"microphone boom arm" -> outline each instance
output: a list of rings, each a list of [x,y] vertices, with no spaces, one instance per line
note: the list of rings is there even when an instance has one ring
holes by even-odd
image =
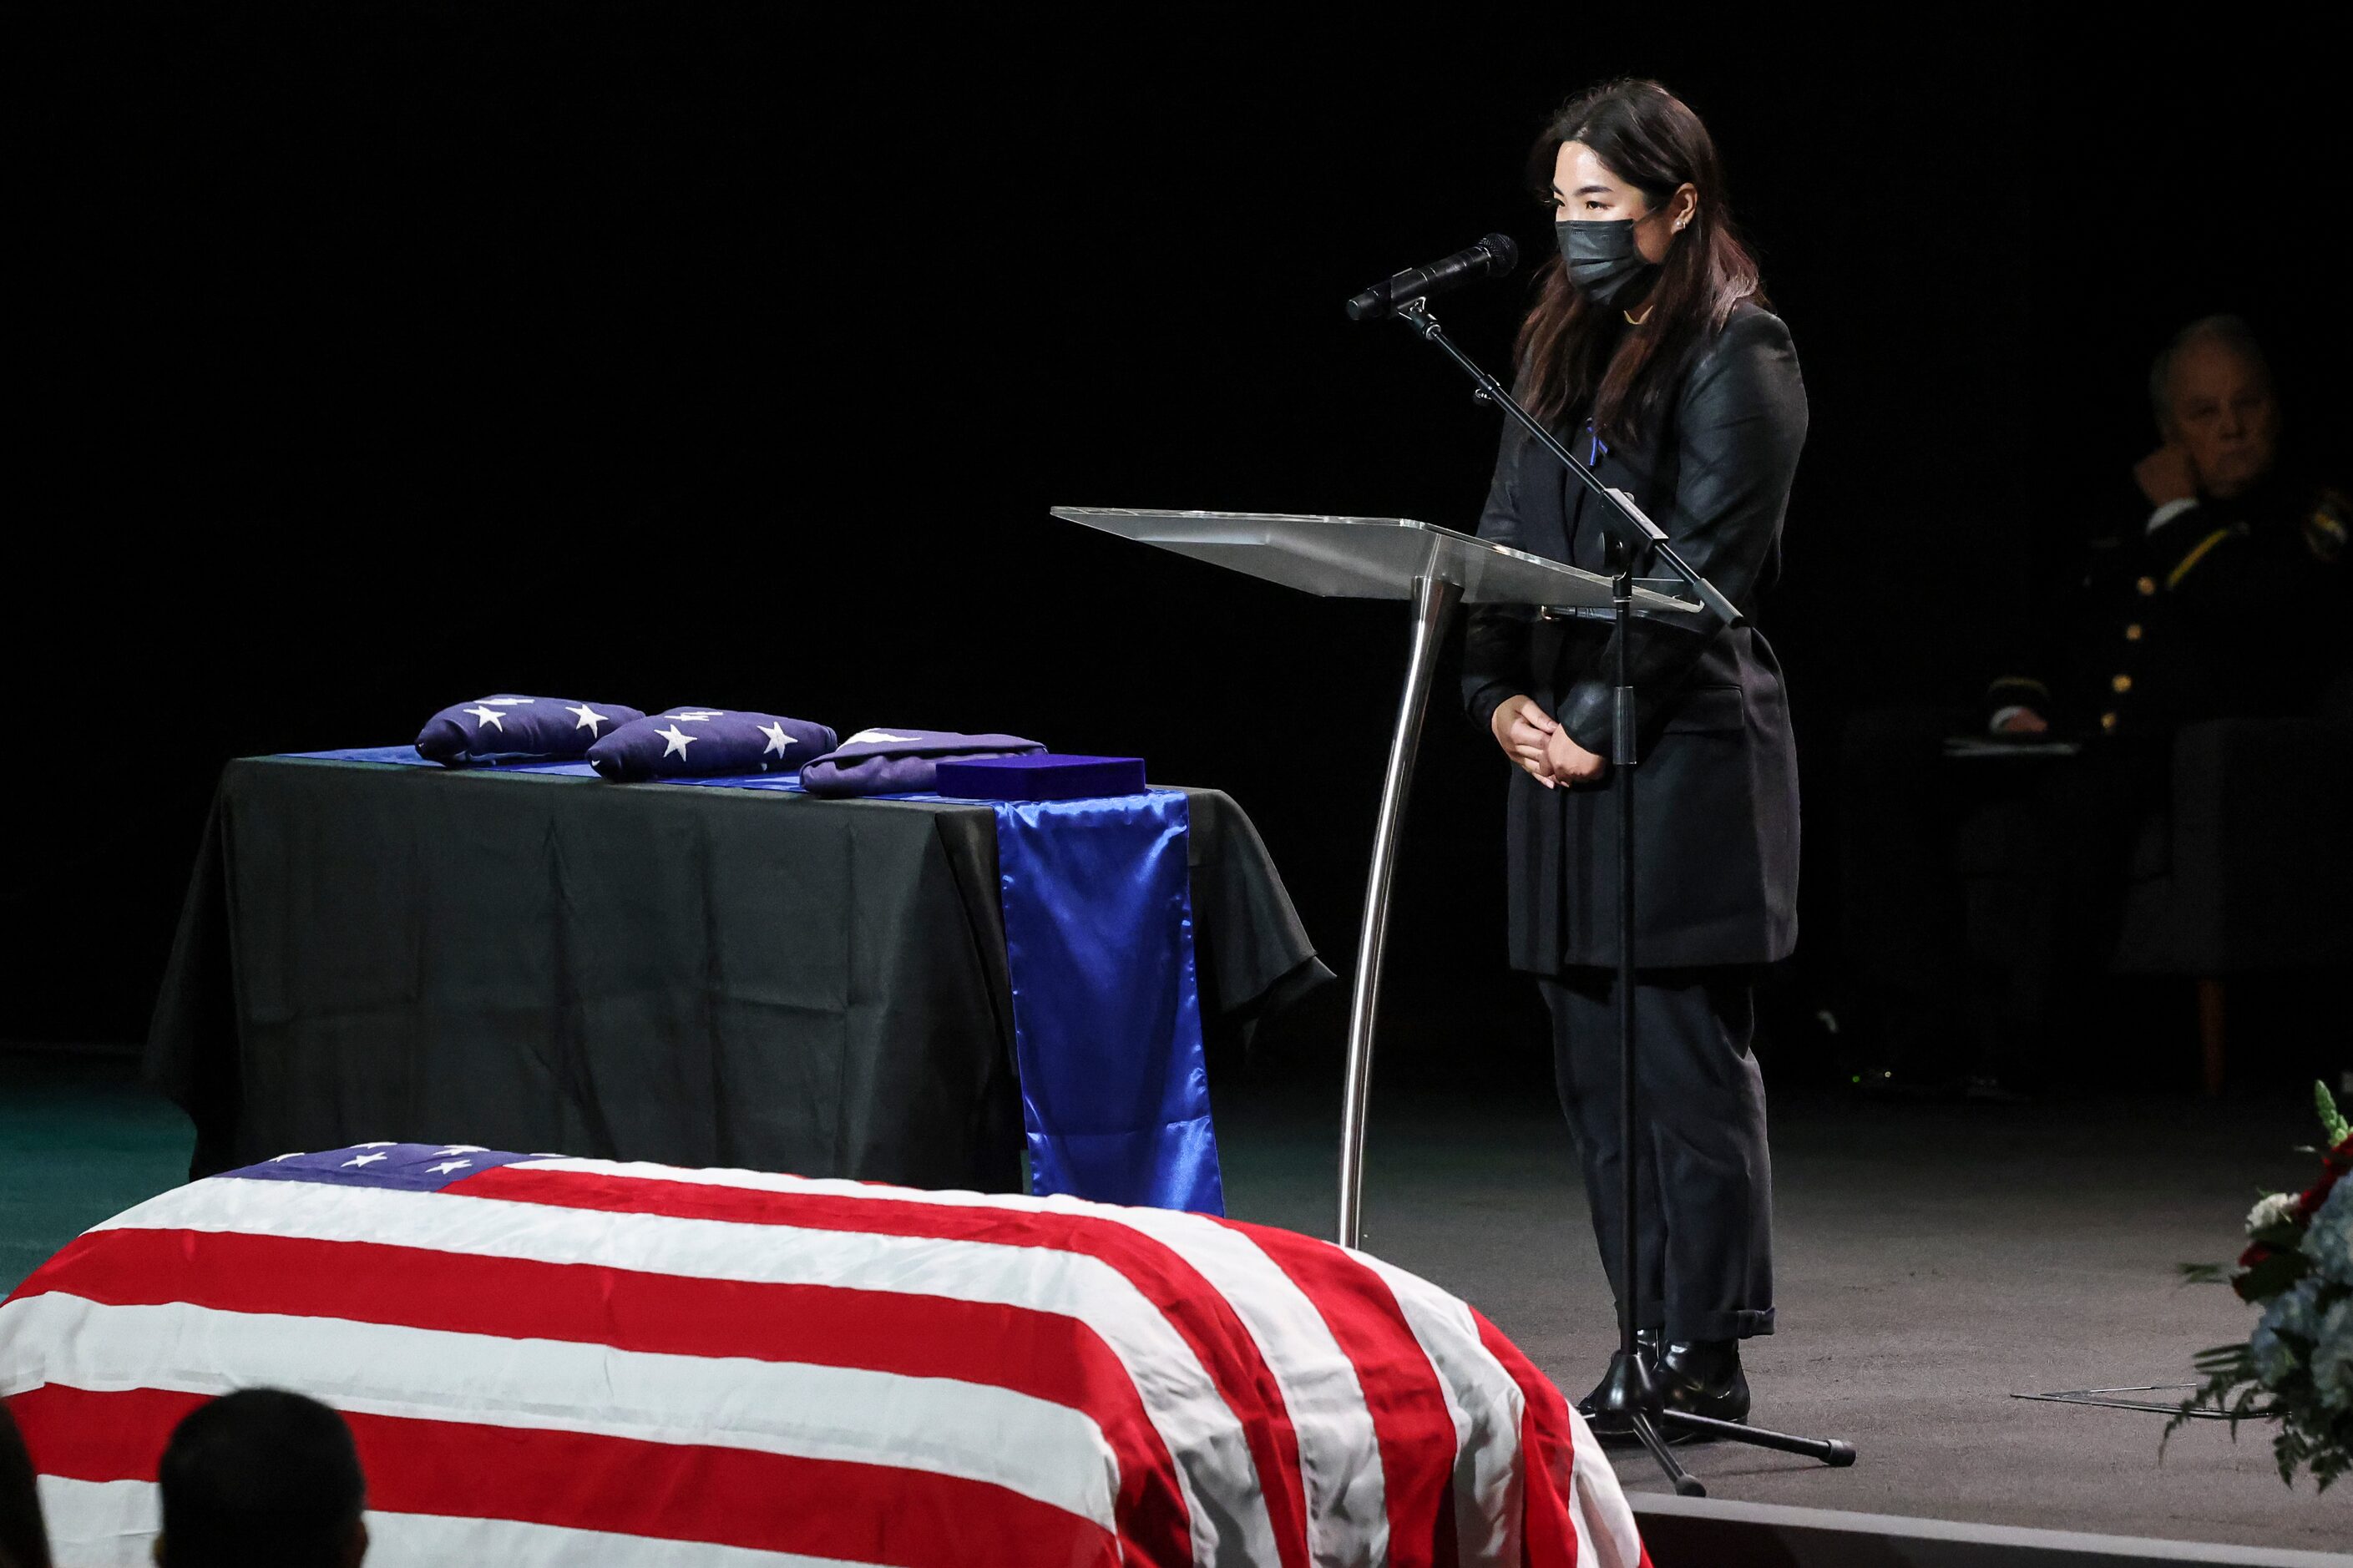
[[[1496,405],[1534,437],[1589,490],[1604,500],[1603,520],[1627,548],[1630,571],[1639,572],[1646,559],[1654,555],[1685,584],[1703,605],[1730,626],[1742,626],[1747,619],[1729,599],[1680,557],[1666,535],[1625,492],[1604,484],[1583,461],[1530,415],[1495,379],[1449,339],[1423,300],[1415,299],[1396,307],[1394,316],[1451,357],[1475,383],[1474,398]]]

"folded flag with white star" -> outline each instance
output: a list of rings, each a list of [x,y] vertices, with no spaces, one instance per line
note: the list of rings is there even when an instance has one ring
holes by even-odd
[[[583,757],[596,742],[621,726],[645,718],[641,710],[617,704],[553,698],[500,694],[446,708],[427,722],[416,740],[416,750],[427,759],[451,766],[574,760]]]
[[[1021,737],[994,733],[971,734],[919,730],[874,728],[853,734],[838,748],[807,764],[801,771],[801,787],[809,794],[830,797],[930,793],[935,789],[937,764],[943,760],[1043,752],[1043,744]]]
[[[674,777],[707,777],[798,772],[807,762],[833,750],[838,741],[835,731],[818,723],[759,712],[703,708],[679,708],[624,724],[586,750],[586,760],[602,777],[620,783]]]

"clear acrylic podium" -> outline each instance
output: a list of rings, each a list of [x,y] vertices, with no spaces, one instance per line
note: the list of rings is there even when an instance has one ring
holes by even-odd
[[[1064,507],[1052,515],[1321,596],[1405,600],[1414,606],[1410,652],[1380,797],[1349,1016],[1340,1152],[1337,1240],[1351,1248],[1359,1242],[1363,1162],[1374,1034],[1396,847],[1439,647],[1458,603],[1608,612],[1612,605],[1613,579],[1412,520]],[[1701,606],[1638,586],[1632,595],[1636,611],[1656,615],[1696,614]]]

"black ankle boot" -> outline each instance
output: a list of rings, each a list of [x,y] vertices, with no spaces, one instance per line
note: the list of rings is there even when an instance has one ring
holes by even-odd
[[[1635,1441],[1630,1426],[1620,1417],[1602,1413],[1600,1407],[1620,1373],[1623,1352],[1613,1352],[1608,1372],[1592,1391],[1577,1403],[1577,1409],[1585,1417],[1598,1437],[1606,1443]],[[1636,1354],[1642,1366],[1655,1377],[1660,1360],[1662,1333],[1658,1329],[1639,1329],[1636,1333]]]
[[[1659,1359],[1657,1374],[1661,1382],[1666,1408],[1725,1421],[1746,1421],[1751,1407],[1751,1395],[1739,1359],[1737,1340],[1683,1341],[1667,1345]],[[1669,1422],[1664,1435],[1672,1441],[1703,1440],[1699,1434]]]

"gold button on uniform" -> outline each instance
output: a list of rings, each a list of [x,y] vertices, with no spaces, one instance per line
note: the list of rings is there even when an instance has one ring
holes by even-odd
[[[2125,638],[2129,641],[2139,641],[2143,636],[2143,628],[2138,623],[2127,625],[2124,632]]]
[[[2119,673],[2112,678],[2111,684],[2112,689],[2119,694],[2130,691],[2132,685],[2131,678],[2126,674]]]
[[[2104,731],[2113,732],[2118,726],[2118,716],[2114,711],[2103,713],[2100,717],[2100,725]]]
[[[2137,592],[2144,596],[2152,595],[2157,592],[2157,584],[2153,577],[2144,575],[2137,580]]]

